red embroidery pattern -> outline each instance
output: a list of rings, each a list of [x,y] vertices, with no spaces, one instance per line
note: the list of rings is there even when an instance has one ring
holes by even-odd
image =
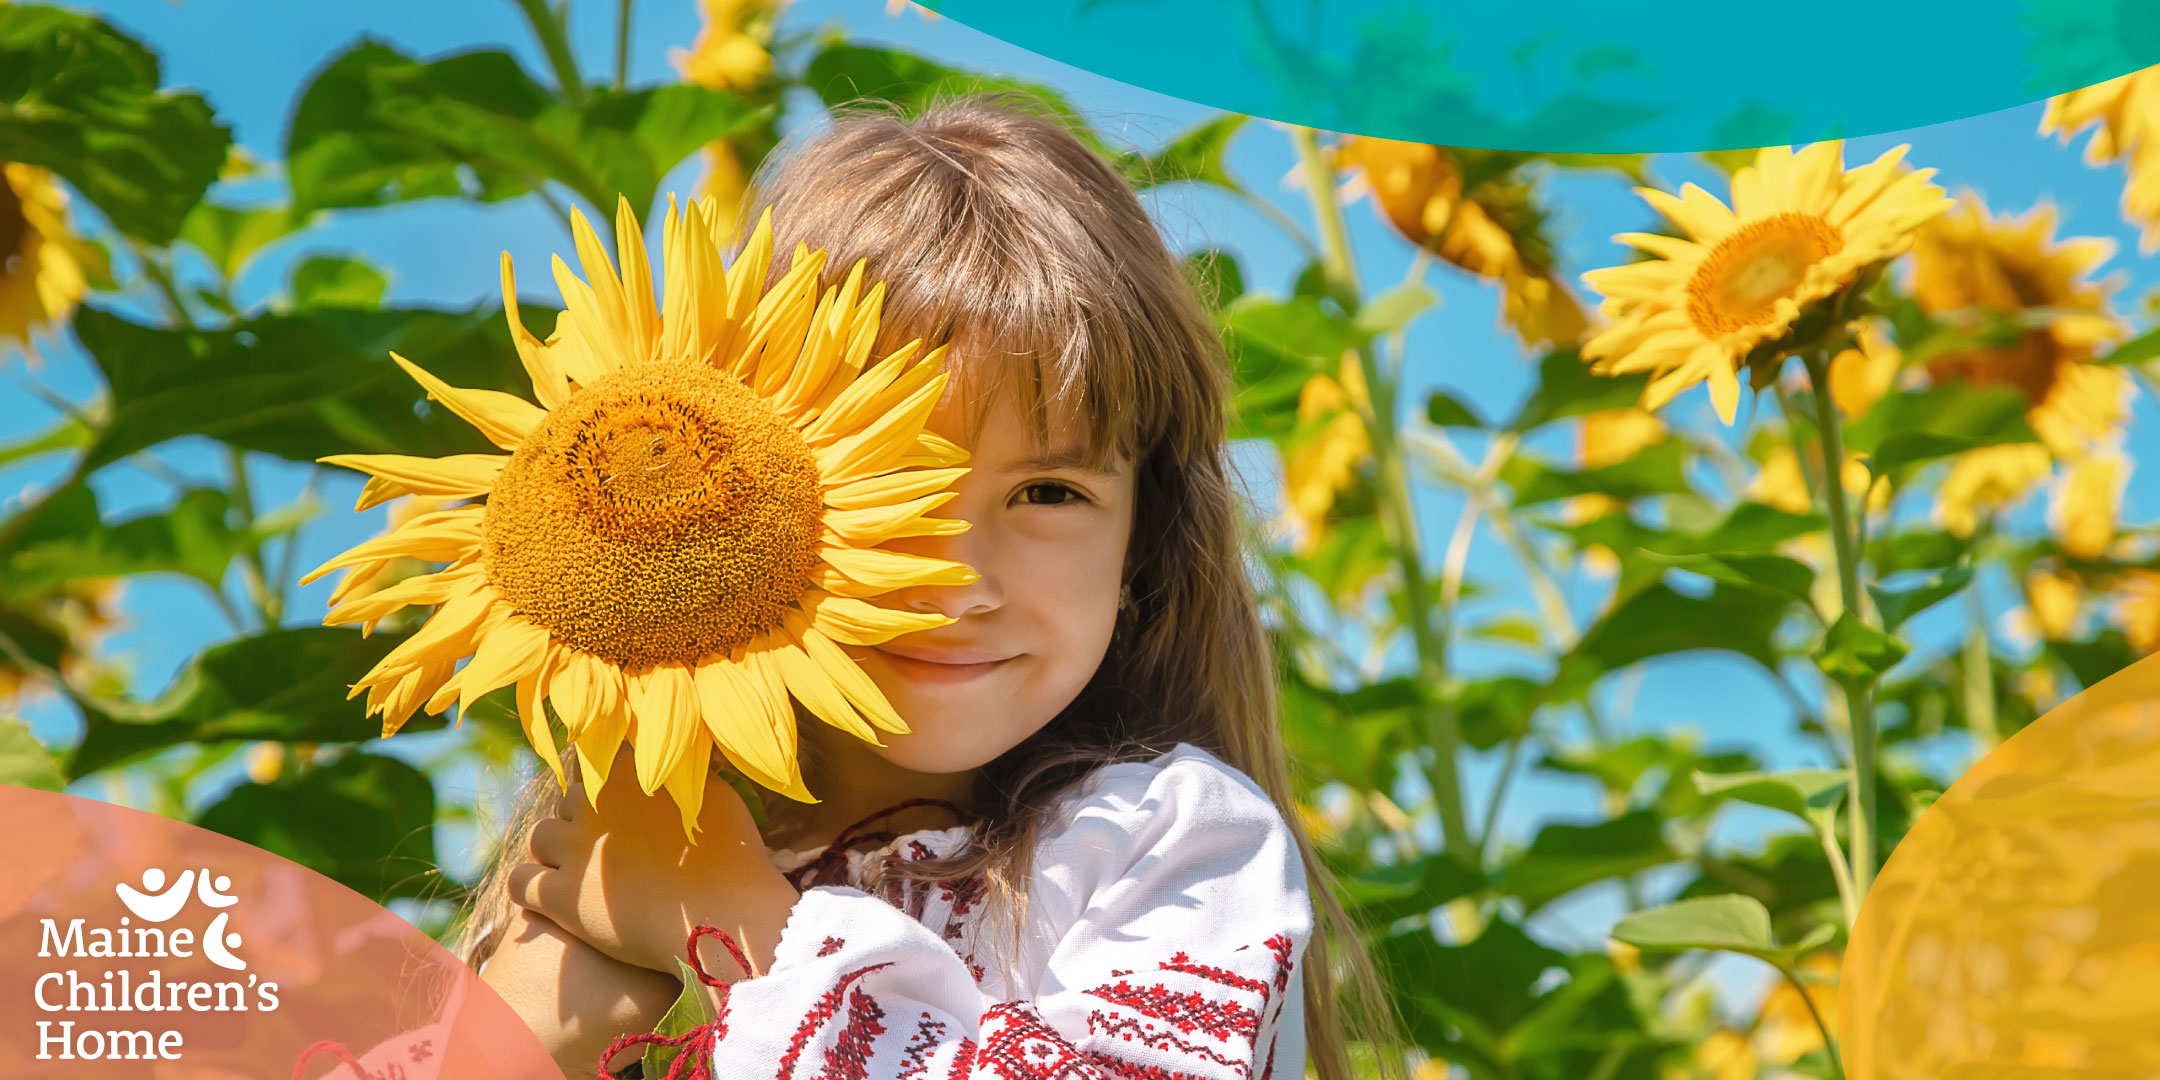
[[[832,936],[827,936],[823,940],[815,956],[822,957],[830,955],[840,950],[845,944],[843,939]]]
[[[946,1025],[926,1012],[920,1016],[915,1037],[903,1051],[902,1062],[903,1069],[896,1080],[916,1080],[927,1075],[929,1055],[936,1049],[939,1038],[946,1031]]]
[[[870,973],[893,965],[891,961],[852,970],[822,996],[795,1032],[775,1074],[775,1080],[787,1080],[810,1040],[838,1011],[844,999],[853,1007],[857,1001],[873,1001],[866,995],[848,996],[857,980]],[[827,1067],[832,1067],[832,1057],[828,1052]],[[882,1017],[882,1009],[872,1020]]]
[[[990,1008],[982,1018],[982,1040],[978,1061],[986,1069],[977,1075],[994,1075],[1000,1080],[1203,1080],[1197,1076],[1152,1065],[1108,1059],[1099,1054],[1075,1049],[1026,1002],[1006,1002]]]
[[[848,1021],[832,1047],[826,1051],[824,1068],[815,1080],[866,1080],[868,1062],[872,1054],[875,1037],[887,1030],[879,1021],[886,1015],[882,1007],[858,986],[851,988],[848,996],[849,1010]]]

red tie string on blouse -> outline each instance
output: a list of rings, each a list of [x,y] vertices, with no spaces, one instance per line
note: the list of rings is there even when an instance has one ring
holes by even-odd
[[[966,814],[956,805],[943,799],[917,798],[900,802],[870,815],[848,826],[817,856],[807,864],[785,874],[791,885],[800,891],[818,884],[846,884],[847,852],[851,846],[865,841],[888,842],[898,837],[889,829],[857,835],[857,830],[915,806],[935,806],[944,808],[964,821]]]
[[[699,982],[716,989],[719,1000],[714,1019],[675,1036],[665,1036],[654,1033],[626,1035],[615,1040],[600,1057],[596,1069],[597,1080],[615,1080],[618,1074],[610,1071],[608,1064],[617,1054],[633,1045],[654,1045],[674,1047],[678,1052],[663,1077],[647,1080],[714,1080],[710,1067],[714,1045],[724,1030],[725,1003],[731,985],[711,977],[703,968],[696,944],[701,936],[715,936],[727,949],[746,977],[752,972],[749,958],[729,934],[717,927],[701,924],[692,931],[686,940],[688,961]]]

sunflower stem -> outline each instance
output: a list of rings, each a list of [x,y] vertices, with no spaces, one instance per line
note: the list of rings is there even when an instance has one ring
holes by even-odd
[[[629,65],[633,0],[619,0],[618,4],[616,61],[613,87],[617,91],[626,90]]]
[[[1396,425],[1395,389],[1367,340],[1357,350],[1367,389],[1364,418],[1374,459],[1380,497],[1395,544],[1402,581],[1406,619],[1417,657],[1419,679],[1435,692],[1435,700],[1424,710],[1427,734],[1435,755],[1427,780],[1432,789],[1447,853],[1467,862],[1475,857],[1476,849],[1468,829],[1459,769],[1461,734],[1446,672],[1447,613],[1435,604],[1424,568],[1412,494]],[[1341,208],[1335,196],[1335,173],[1312,129],[1297,127],[1290,132],[1301,162],[1322,245],[1320,262],[1331,293],[1348,307],[1359,296],[1359,285]],[[1457,917],[1458,929],[1468,929],[1464,918]]]
[[[271,588],[260,539],[252,538],[243,549],[243,581],[265,631],[275,629],[281,620],[281,600]],[[247,470],[246,451],[229,445],[225,448],[233,477],[231,493],[234,506],[240,513],[244,528],[252,533],[256,522],[256,511]]]
[[[1844,455],[1838,410],[1829,390],[1828,355],[1820,351],[1808,354],[1804,360],[1813,397],[1823,465],[1823,492],[1838,570],[1843,611],[1864,625],[1872,625],[1862,596],[1856,532],[1842,478]],[[1835,680],[1845,698],[1848,712],[1853,780],[1849,793],[1851,817],[1849,847],[1855,909],[1864,898],[1875,873],[1874,839],[1877,816],[1876,779],[1877,730],[1872,708],[1872,688],[1866,680],[1849,677]]]
[[[1984,754],[1994,748],[2000,740],[1992,672],[1991,646],[1988,636],[1988,613],[1984,597],[1976,583],[1967,587],[1970,629],[1964,646],[1962,687],[1967,725]]]
[[[1834,1080],[1843,1080],[1844,1074],[1838,1055],[1835,1038],[1804,983],[1791,965],[1781,962],[1774,965],[1781,976],[1785,978],[1799,994],[1823,1041],[1823,1045],[1830,1062]]]
[[[554,72],[563,98],[573,106],[583,106],[586,96],[586,89],[570,47],[563,19],[549,10],[544,0],[513,0],[527,20],[540,43]]]

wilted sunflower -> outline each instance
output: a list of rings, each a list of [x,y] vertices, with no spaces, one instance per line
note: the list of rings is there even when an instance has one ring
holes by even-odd
[[[2095,167],[2120,158],[2126,165],[2126,180],[2121,203],[2124,218],[2142,227],[2140,247],[2146,254],[2160,248],[2160,136],[2155,124],[2160,121],[2160,65],[2056,96],[2048,101],[2039,128],[2040,135],[2057,134],[2065,145],[2087,126],[2097,125],[2085,148],[2085,161]]]
[[[2026,397],[2030,424],[2058,457],[2076,457],[2093,441],[2105,439],[2125,421],[2132,384],[2122,368],[2091,365],[2100,346],[2128,332],[2110,306],[2114,283],[2089,280],[2089,275],[2113,255],[2114,242],[2096,237],[2055,238],[2055,209],[2039,204],[2021,217],[1993,216],[1973,193],[1963,193],[1957,209],[1922,228],[1915,236],[1912,255],[1914,299],[1924,311],[1937,316],[1975,310],[2011,316],[2034,310],[2050,312],[2044,324],[2027,328],[2008,345],[1978,347],[1940,354],[1926,365],[1933,380],[2010,386]]]
[[[1577,341],[1587,328],[1586,316],[1573,294],[1553,274],[1553,254],[1541,235],[1527,183],[1487,183],[1466,194],[1463,177],[1450,150],[1427,144],[1352,136],[1335,152],[1339,166],[1360,171],[1381,215],[1407,239],[1452,264],[1503,286],[1503,320],[1513,327],[1526,345],[1565,345]]]
[[[26,352],[31,349],[33,334],[67,318],[86,292],[91,255],[67,229],[66,196],[47,170],[16,162],[0,161],[0,340],[12,340]]]
[[[485,503],[428,513],[330,560],[308,577],[405,555],[449,566],[337,606],[326,621],[369,626],[405,604],[439,604],[436,614],[355,685],[391,734],[423,704],[432,714],[514,683],[520,718],[538,754],[562,777],[547,707],[564,723],[594,798],[625,738],[643,791],[667,787],[693,827],[713,746],[744,774],[797,800],[814,801],[801,780],[792,696],[822,720],[871,742],[909,729],[841,645],[873,645],[950,619],[878,607],[865,599],[912,586],[964,584],[976,576],[964,565],[884,549],[893,538],[958,533],[966,523],[928,516],[950,497],[965,452],[923,427],[946,384],[941,348],[917,359],[918,341],[865,368],[878,328],[884,286],[863,287],[860,262],[841,286],[818,291],[825,255],[799,247],[786,274],[766,289],[774,239],[768,214],[732,267],[721,266],[713,216],[694,200],[681,217],[670,207],[664,235],[664,296],[656,309],[645,241],[627,201],[616,215],[620,276],[582,215],[572,221],[588,284],[556,258],[553,272],[568,306],[544,343],[521,325],[509,256],[501,266],[510,329],[540,404],[502,392],[453,388],[392,354],[430,394],[509,453],[427,458],[353,454],[325,460],[372,474],[359,506],[406,494],[487,498]]]
[[[1787,147],[1768,147],[1732,177],[1732,207],[1690,182],[1677,197],[1648,187],[1636,192],[1686,233],[1686,238],[1633,232],[1614,237],[1651,255],[1649,260],[1587,272],[1584,281],[1606,298],[1600,309],[1617,322],[1585,343],[1582,354],[1599,374],[1651,373],[1642,404],[1656,409],[1690,386],[1707,380],[1716,412],[1728,424],[1735,419],[1739,394],[1738,372],[1758,346],[1771,345],[1790,334],[1804,310],[1852,285],[1864,272],[1904,251],[1914,229],[1950,205],[1941,188],[1927,182],[1935,170],[1900,171],[1903,145],[1850,172],[1843,169],[1842,142],[1817,143],[1795,154]]]
[[[1287,518],[1299,528],[1294,544],[1299,554],[1309,554],[1326,534],[1328,516],[1338,496],[1356,483],[1358,467],[1372,452],[1362,411],[1367,405],[1366,388],[1358,354],[1350,350],[1341,358],[1339,378],[1317,373],[1301,388],[1297,412],[1298,427],[1294,443],[1283,455]]]

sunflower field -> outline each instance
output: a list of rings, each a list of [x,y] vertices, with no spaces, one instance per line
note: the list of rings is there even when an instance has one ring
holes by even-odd
[[[310,246],[317,227],[423,203],[489,213],[536,207],[546,250],[571,250],[574,212],[602,222],[623,202],[656,233],[673,196],[699,195],[729,218],[752,171],[792,127],[860,98],[914,106],[975,90],[1018,90],[1067,118],[1153,200],[1197,192],[1296,256],[1288,273],[1261,272],[1223,235],[1187,255],[1235,364],[1238,459],[1252,493],[1256,575],[1281,664],[1281,708],[1307,824],[1325,844],[1401,1012],[1416,1076],[1513,1080],[1833,1075],[1839,953],[1875,873],[1913,819],[1977,757],[2080,689],[2160,648],[2160,547],[2149,524],[2124,523],[2133,409],[2160,370],[2154,307],[2124,294],[2112,238],[2064,234],[2051,202],[1997,207],[1901,147],[1862,156],[1837,143],[1686,155],[1584,156],[1402,144],[1218,114],[1137,146],[1060,89],[797,23],[773,0],[709,0],[665,79],[630,80],[632,4],[620,3],[619,40],[574,34],[559,4],[509,0],[524,51],[473,45],[419,54],[367,37],[320,56],[292,94],[278,157],[247,153],[204,94],[168,84],[155,51],[97,14],[0,2],[0,342],[10,384],[0,440],[0,781],[105,798],[192,821],[301,862],[446,935],[489,850],[492,809],[534,763],[511,686],[411,717],[394,741],[353,694],[426,615],[412,608],[359,628],[323,618],[436,568],[409,556],[357,560],[302,591],[325,554],[466,500],[369,486],[326,458],[484,454],[490,442],[409,377],[392,353],[456,388],[531,393],[510,325],[552,326],[556,307],[529,290],[522,312],[387,300],[401,268]],[[2146,251],[2160,245],[2160,69],[2055,98],[2020,153],[2104,174]],[[1703,686],[1754,735],[1714,741],[1634,706],[1646,674],[1707,657],[1725,675]],[[140,619],[138,589],[189,592],[205,618],[137,629],[191,645],[169,680],[147,686],[114,636]],[[1602,265],[1569,261],[1570,193],[1599,185],[1634,225]],[[1445,303],[1495,310],[1504,347],[1471,355],[1419,330]],[[1524,391],[1498,404],[1457,384],[1464,371],[1518,367]],[[112,508],[117,476],[162,494]],[[349,536],[347,500],[388,504]],[[494,272],[495,250],[440,252]]]

